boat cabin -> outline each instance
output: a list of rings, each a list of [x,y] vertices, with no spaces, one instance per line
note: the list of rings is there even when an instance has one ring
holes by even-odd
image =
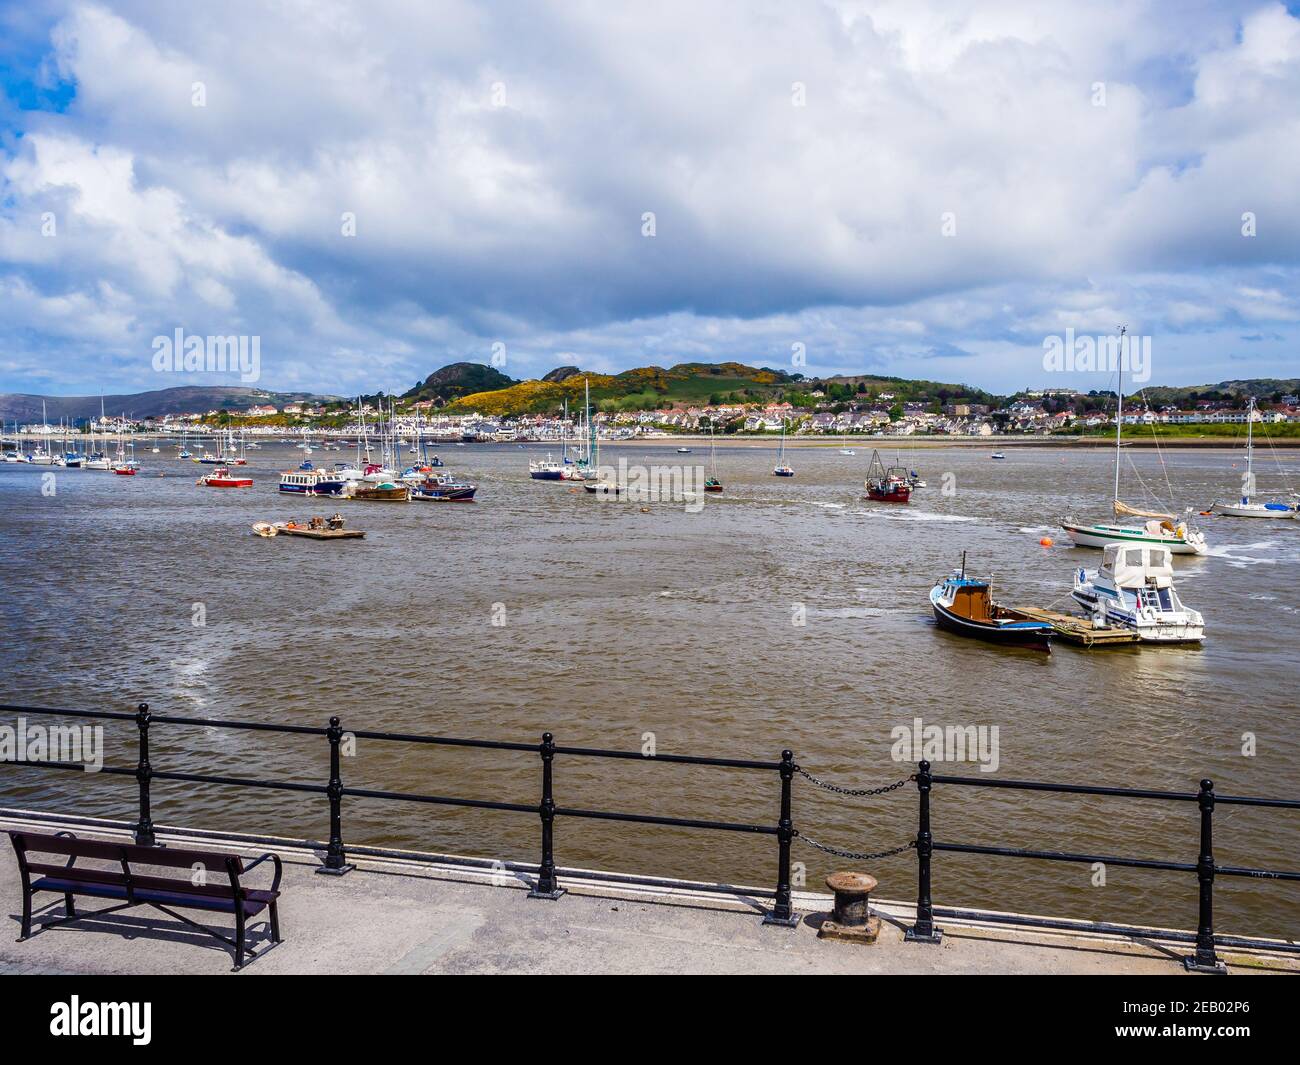
[[[1111,544],[1104,549],[1102,566],[1099,576],[1112,582],[1122,602],[1130,607],[1146,607],[1161,613],[1183,609],[1173,590],[1172,553],[1165,547]]]
[[[1147,587],[1164,588],[1172,587],[1173,581],[1172,553],[1166,548],[1158,546],[1141,546],[1116,543],[1104,547],[1101,573],[1112,580],[1116,587],[1130,589]]]
[[[942,603],[953,613],[973,621],[987,623],[994,621],[989,582],[977,579],[955,577],[945,581]]]

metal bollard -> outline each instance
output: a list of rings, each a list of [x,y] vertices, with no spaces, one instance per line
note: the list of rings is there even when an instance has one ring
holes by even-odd
[[[877,886],[877,879],[867,873],[851,872],[839,872],[828,877],[825,882],[835,895],[834,909],[829,919],[823,920],[818,932],[818,938],[830,938],[863,943],[873,943],[877,940],[881,925],[880,918],[870,913],[870,894]]]

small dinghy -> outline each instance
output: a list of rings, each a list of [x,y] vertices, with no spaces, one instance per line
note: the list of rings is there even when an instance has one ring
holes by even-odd
[[[935,619],[939,627],[956,634],[1005,645],[1050,652],[1053,627],[1045,622],[1028,618],[1019,612],[1002,606],[991,599],[990,581],[965,576],[965,555],[963,551],[961,570],[931,589],[930,598]]]

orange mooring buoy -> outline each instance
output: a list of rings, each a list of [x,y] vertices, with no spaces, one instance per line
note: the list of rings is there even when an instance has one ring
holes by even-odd
[[[1041,546],[1045,547],[1049,547],[1053,546],[1054,542],[1052,538],[1047,536],[1040,538],[1039,542]]]

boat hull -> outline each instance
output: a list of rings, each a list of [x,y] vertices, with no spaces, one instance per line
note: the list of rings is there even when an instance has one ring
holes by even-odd
[[[1143,529],[1118,526],[1085,526],[1062,522],[1062,527],[1075,545],[1081,547],[1102,548],[1113,543],[1127,543],[1166,547],[1172,554],[1197,555],[1205,553],[1205,548],[1182,537],[1159,537],[1148,534]]]
[[[908,486],[893,486],[886,488],[872,486],[867,488],[867,498],[873,501],[891,503],[909,503],[911,490]]]
[[[1017,627],[976,622],[953,613],[946,609],[932,598],[932,609],[937,625],[944,630],[955,634],[1005,646],[1025,648],[1050,653],[1052,630],[1049,625],[1024,624]]]
[[[1108,600],[1104,603],[1106,623],[1115,627],[1126,628],[1137,633],[1140,642],[1163,644],[1191,643],[1198,644],[1204,640],[1204,625],[1193,623],[1171,623],[1165,620],[1157,624],[1141,624],[1129,612],[1115,609],[1108,597],[1099,597]],[[1098,609],[1099,595],[1089,590],[1077,588],[1070,594],[1074,601],[1091,615],[1095,616]]]
[[[1215,503],[1212,508],[1212,512],[1217,515],[1250,518],[1281,519],[1297,518],[1300,514],[1294,509],[1288,508],[1284,509],[1270,508],[1262,504],[1223,504]]]
[[[417,488],[413,489],[412,499],[418,501],[463,502],[472,502],[477,486],[468,486],[463,488],[445,489],[425,489]]]

